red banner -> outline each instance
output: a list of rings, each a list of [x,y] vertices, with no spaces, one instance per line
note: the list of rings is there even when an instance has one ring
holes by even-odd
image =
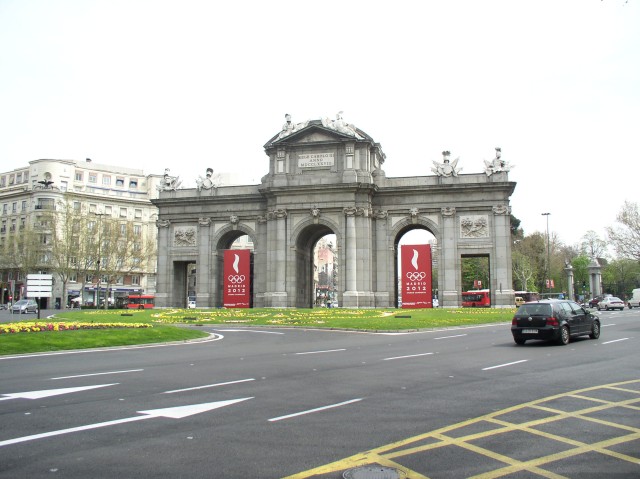
[[[224,279],[223,306],[233,308],[250,308],[250,286],[251,278],[250,255],[250,250],[224,250]]]
[[[402,308],[432,308],[432,261],[430,245],[401,245],[401,252],[402,294]]]

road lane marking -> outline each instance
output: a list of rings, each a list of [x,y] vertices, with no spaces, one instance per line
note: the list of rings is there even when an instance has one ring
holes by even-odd
[[[504,367],[513,365],[529,361],[527,360],[521,360],[513,362],[498,365],[484,368],[482,369],[483,371],[488,370]]]
[[[66,379],[75,378],[95,376],[104,375],[118,374],[144,371],[144,369],[134,369],[130,370],[112,371],[107,372],[95,373],[80,375],[76,375],[59,377],[49,378],[52,380]]]
[[[276,422],[278,421],[309,414],[322,411],[333,408],[335,408],[350,404],[361,401],[363,398],[358,398],[335,404],[321,407],[313,409],[278,417],[268,419],[269,422]]]
[[[256,380],[253,378],[248,378],[250,379],[245,379],[214,384],[198,386],[194,387],[174,390],[169,391],[165,391],[164,394],[170,394],[174,393],[181,392],[196,390],[209,388],[221,386],[242,383]]]
[[[606,344],[609,344],[618,342],[627,340],[630,338],[622,338],[620,339],[613,340],[609,341],[600,343],[604,345]]]
[[[110,384],[106,384],[86,386],[57,389],[43,390],[3,394],[0,395],[5,397],[0,398],[0,401],[12,399],[38,399],[77,392],[116,385],[120,383],[114,383]]]
[[[243,329],[217,329],[217,331],[228,332],[248,332],[255,333],[270,334],[283,335],[286,334],[282,332],[268,331],[259,330]]]
[[[447,336],[434,338],[434,340],[445,339],[461,337],[467,336],[467,334],[461,334],[457,335]]]
[[[293,353],[296,355],[302,355],[317,354],[335,352],[346,351],[346,349],[335,349],[333,350],[325,350],[315,351],[303,352]]]
[[[432,352],[428,352],[430,353],[425,353],[410,355],[395,357],[385,358],[381,360],[386,361],[399,359],[403,359],[408,358],[426,356],[435,354]]]
[[[0,441],[0,447],[40,439],[105,427],[131,422],[160,417],[176,419],[181,419],[193,415],[252,399],[252,397],[207,403],[151,410],[141,411],[136,411],[143,415],[109,421],[42,433],[38,434]]]

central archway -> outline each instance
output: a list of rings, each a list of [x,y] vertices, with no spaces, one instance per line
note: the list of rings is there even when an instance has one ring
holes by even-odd
[[[297,287],[295,303],[296,307],[305,308],[311,308],[316,306],[316,292],[314,279],[316,272],[316,266],[314,260],[314,250],[318,242],[327,235],[335,235],[335,232],[328,226],[324,224],[312,224],[303,228],[297,236],[295,252],[296,257],[295,262],[295,274]]]

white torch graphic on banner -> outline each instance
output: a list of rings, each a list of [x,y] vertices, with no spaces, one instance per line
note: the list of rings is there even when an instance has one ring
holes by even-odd
[[[411,281],[416,281],[423,280],[426,276],[426,272],[418,272],[418,260],[419,254],[417,250],[413,248],[413,256],[411,260],[412,265],[417,272],[407,272],[406,277]]]
[[[239,266],[240,258],[238,254],[234,254],[234,261],[232,266],[234,270],[236,273],[236,275],[229,275],[228,278],[229,282],[235,284],[239,283],[243,283],[245,279],[245,275],[239,275]]]

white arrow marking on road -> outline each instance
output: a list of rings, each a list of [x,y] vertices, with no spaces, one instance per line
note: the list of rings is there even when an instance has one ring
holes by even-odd
[[[115,425],[159,417],[173,418],[178,419],[226,406],[253,398],[251,397],[238,399],[191,405],[160,409],[143,411],[136,411],[144,415],[82,426],[43,433],[1,441],[0,442],[0,447],[38,439],[46,438],[66,434]]]
[[[57,389],[22,392],[17,393],[1,394],[5,397],[0,398],[0,401],[12,399],[36,399],[82,391],[110,386],[120,384],[118,383],[114,383],[108,384],[86,386]]]

